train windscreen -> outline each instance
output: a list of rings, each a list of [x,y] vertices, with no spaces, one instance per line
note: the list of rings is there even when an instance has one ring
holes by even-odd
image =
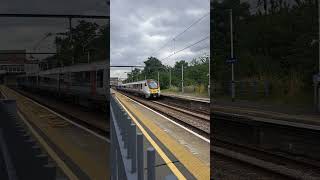
[[[149,88],[154,89],[158,88],[158,85],[156,81],[149,81],[148,84]]]

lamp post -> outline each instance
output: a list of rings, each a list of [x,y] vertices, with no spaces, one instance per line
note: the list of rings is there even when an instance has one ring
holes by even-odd
[[[171,67],[169,67],[169,88],[171,88]]]
[[[314,86],[318,88],[314,90],[317,91],[318,98],[317,99],[318,102],[317,107],[318,112],[320,112],[320,86],[319,88],[320,80],[320,16],[319,18],[320,14],[320,0],[318,0],[318,32],[319,30],[318,35],[318,49],[319,53],[318,62],[318,73],[317,77],[318,77],[316,82]]]
[[[184,67],[182,63],[182,68],[181,72],[182,74],[181,83],[182,93],[184,93]]]
[[[231,54],[231,59],[235,58],[234,57],[233,46],[233,19],[232,15],[233,17],[232,9],[230,9],[230,39],[231,49],[230,56]],[[236,100],[235,99],[235,90],[234,73],[234,63],[231,63],[231,91],[232,101]]]

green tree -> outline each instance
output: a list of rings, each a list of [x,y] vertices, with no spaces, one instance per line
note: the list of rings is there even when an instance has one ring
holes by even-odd
[[[54,43],[56,44],[58,54],[55,56],[56,62],[54,62],[55,66],[66,66],[71,64],[74,57],[74,63],[86,63],[88,58],[88,50],[89,52],[90,61],[97,61],[106,60],[107,57],[109,57],[108,51],[109,45],[109,26],[107,25],[100,26],[96,23],[84,21],[85,20],[80,20],[76,26],[72,28],[72,39],[70,39],[70,32],[64,33],[57,33],[60,34],[64,34],[67,36],[59,36],[55,37]]]

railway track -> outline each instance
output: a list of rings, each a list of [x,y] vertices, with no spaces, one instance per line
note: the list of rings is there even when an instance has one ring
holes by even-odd
[[[184,109],[180,107],[176,107],[171,105],[165,104],[162,102],[152,101],[144,99],[124,92],[119,92],[122,94],[158,112],[172,119],[180,124],[181,124],[188,127],[207,138],[211,137],[210,136],[210,116],[203,113],[195,112],[193,112],[188,109]]]
[[[37,103],[67,118],[75,123],[80,125],[100,135],[100,136],[104,136],[105,138],[109,139],[109,131],[105,128],[92,124],[88,121],[84,121],[80,119],[80,118],[70,114],[65,111],[61,111],[63,110],[57,108],[54,106],[47,103],[46,103],[45,99],[40,98],[42,97],[35,96],[27,92],[17,89],[12,89],[15,91]]]
[[[319,179],[320,175],[320,169],[318,165],[306,161],[295,159],[290,158],[283,154],[275,154],[261,149],[244,146],[240,145],[236,145],[222,140],[214,139],[214,145],[211,147],[213,154],[218,155],[224,156],[231,159],[247,164],[248,166],[252,166],[252,169],[259,168],[257,169],[263,170],[273,175],[278,175],[289,178],[296,179]]]
[[[227,138],[225,140],[221,135],[213,137],[213,144],[211,147],[212,154],[228,158],[246,165],[253,170],[251,172],[263,171],[264,176],[268,174],[273,177],[280,176],[274,179],[320,179],[320,162],[316,160],[309,157],[301,156],[294,154],[290,154],[289,152],[281,151],[271,148],[266,148],[260,147],[254,144],[246,143],[246,144],[231,140]],[[235,122],[236,115],[231,114],[229,118],[227,114],[214,114],[216,117],[215,121],[231,121]],[[240,116],[237,122],[242,122],[246,121],[245,116]],[[240,131],[237,136],[241,136]]]
[[[208,102],[199,101],[191,99],[184,99],[180,97],[175,97],[163,95],[156,101],[158,102],[162,102],[168,105],[181,108],[195,113],[207,115],[209,118],[210,114],[210,103]]]
[[[192,112],[189,110],[188,110],[181,108],[173,106],[166,104],[156,101],[151,101],[154,103],[158,104],[158,105],[173,109],[180,112],[185,113],[191,116],[207,121],[210,121],[210,116],[209,116],[205,114]]]
[[[212,159],[215,159],[212,157],[218,157],[219,161],[223,161],[229,168],[243,169],[239,172],[239,176],[245,176],[262,179],[319,179],[320,175],[319,167],[312,163],[309,163],[300,159],[293,159],[285,154],[275,154],[266,150],[241,145],[218,139],[213,139],[211,149]],[[150,101],[125,93],[123,93],[127,96],[142,104],[159,112],[173,119],[177,120],[181,123],[186,124],[196,129],[201,129],[203,132],[202,126],[198,126],[185,120],[186,116],[193,118],[193,121],[197,121],[203,123],[209,123],[205,125],[210,127],[210,117],[203,113],[189,111],[189,108],[178,107],[166,104],[164,102]],[[215,172],[215,160],[212,160],[212,172]],[[207,131],[207,135],[209,135],[211,131]],[[234,176],[235,174],[229,175],[226,177]],[[219,166],[223,167],[223,163],[218,165]],[[224,118],[228,118],[225,115]]]

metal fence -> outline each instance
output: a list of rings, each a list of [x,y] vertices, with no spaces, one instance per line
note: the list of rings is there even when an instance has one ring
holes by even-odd
[[[236,93],[236,97],[241,98],[260,97],[269,97],[272,91],[271,83],[268,81],[236,81],[235,84]],[[212,91],[214,97],[221,96],[231,96],[231,81],[227,82],[224,82],[214,83],[212,87],[213,93]]]
[[[4,178],[9,180],[24,179],[39,179],[54,180],[59,179],[63,180],[68,179],[67,177],[58,166],[45,149],[35,136],[30,130],[28,126],[23,122],[17,114],[17,105],[15,100],[0,100],[0,115],[1,119],[0,128],[0,151],[2,154],[0,153],[5,162],[7,173],[8,178]]]
[[[110,112],[111,118],[110,122],[111,150],[111,161],[112,165],[111,170],[111,180],[122,180],[126,179],[135,180],[143,180],[145,177],[144,152],[144,138],[143,134],[137,132],[136,126],[128,115],[116,99],[112,95],[110,101],[110,106],[111,110]],[[156,155],[155,150],[150,146],[147,150],[147,163],[146,174],[147,180],[156,180],[155,161]],[[177,179],[172,175],[166,177],[167,180],[172,179],[170,180]]]

